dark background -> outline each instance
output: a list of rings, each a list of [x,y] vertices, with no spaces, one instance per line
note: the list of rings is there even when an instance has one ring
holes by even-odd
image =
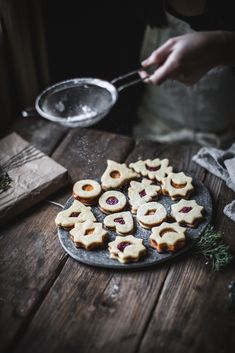
[[[135,2],[131,1],[85,1],[68,1],[43,0],[43,14],[45,21],[45,30],[50,71],[52,83],[71,78],[80,77],[95,77],[107,80],[111,80],[120,75],[137,68],[140,64],[139,59],[140,48],[145,24],[135,6]],[[117,103],[110,113],[102,122],[97,124],[94,128],[100,128],[109,131],[126,134],[130,134],[132,125],[135,123],[135,104],[138,100],[142,85],[140,84],[121,93]]]

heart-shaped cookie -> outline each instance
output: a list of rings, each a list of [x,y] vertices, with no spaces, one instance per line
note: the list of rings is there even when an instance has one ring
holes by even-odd
[[[128,211],[124,212],[122,212],[111,214],[105,217],[104,220],[104,225],[108,228],[115,230],[118,233],[122,235],[130,234],[133,230],[134,226],[133,218],[130,212]]]

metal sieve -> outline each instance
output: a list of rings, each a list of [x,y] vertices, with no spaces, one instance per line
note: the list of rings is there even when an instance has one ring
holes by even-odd
[[[95,78],[81,78],[71,79],[57,83],[49,87],[40,94],[36,99],[35,108],[28,108],[21,113],[25,117],[35,115],[35,109],[39,115],[47,119],[69,127],[87,127],[96,123],[106,116],[117,100],[120,92],[124,89],[145,80],[149,76],[141,77],[137,74],[144,69],[140,68],[138,69],[116,78],[110,82]],[[119,84],[124,80],[135,76],[139,76],[124,84]]]

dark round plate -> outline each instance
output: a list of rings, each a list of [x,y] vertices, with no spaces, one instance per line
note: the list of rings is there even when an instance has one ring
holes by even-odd
[[[186,246],[175,253],[159,253],[149,245],[148,240],[152,230],[143,229],[139,224],[134,215],[135,230],[132,234],[139,238],[143,238],[144,245],[147,247],[147,255],[137,262],[131,262],[127,264],[122,264],[117,260],[109,258],[109,252],[107,246],[105,249],[88,251],[81,248],[76,248],[73,242],[70,238],[69,232],[61,228],[58,229],[58,234],[61,245],[68,254],[76,260],[89,265],[113,269],[125,269],[142,268],[155,265],[172,259],[180,255],[191,248],[200,237],[207,226],[210,223],[212,215],[212,201],[208,189],[199,181],[194,178],[193,183],[195,187],[195,190],[190,199],[195,199],[198,204],[204,207],[205,213],[203,221],[195,228],[187,228],[186,234],[187,238]],[[170,213],[170,206],[178,201],[172,201],[168,196],[160,196],[157,201],[163,204],[167,210],[168,214]],[[92,210],[98,222],[103,222],[103,220],[106,215],[100,211],[100,209],[96,206],[92,206]],[[113,241],[117,234],[114,231],[108,230],[109,236],[109,241]],[[63,209],[67,209],[73,202],[73,198],[69,197]],[[122,190],[127,196],[127,188]]]

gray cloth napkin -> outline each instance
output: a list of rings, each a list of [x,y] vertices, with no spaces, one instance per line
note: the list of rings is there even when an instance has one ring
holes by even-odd
[[[216,148],[208,147],[204,147],[199,150],[197,154],[193,156],[192,160],[213,174],[222,179],[227,183],[225,184],[235,192],[235,143],[233,143],[229,149],[225,150],[221,150]],[[235,222],[235,199],[230,204],[226,205],[224,209],[224,213]]]

